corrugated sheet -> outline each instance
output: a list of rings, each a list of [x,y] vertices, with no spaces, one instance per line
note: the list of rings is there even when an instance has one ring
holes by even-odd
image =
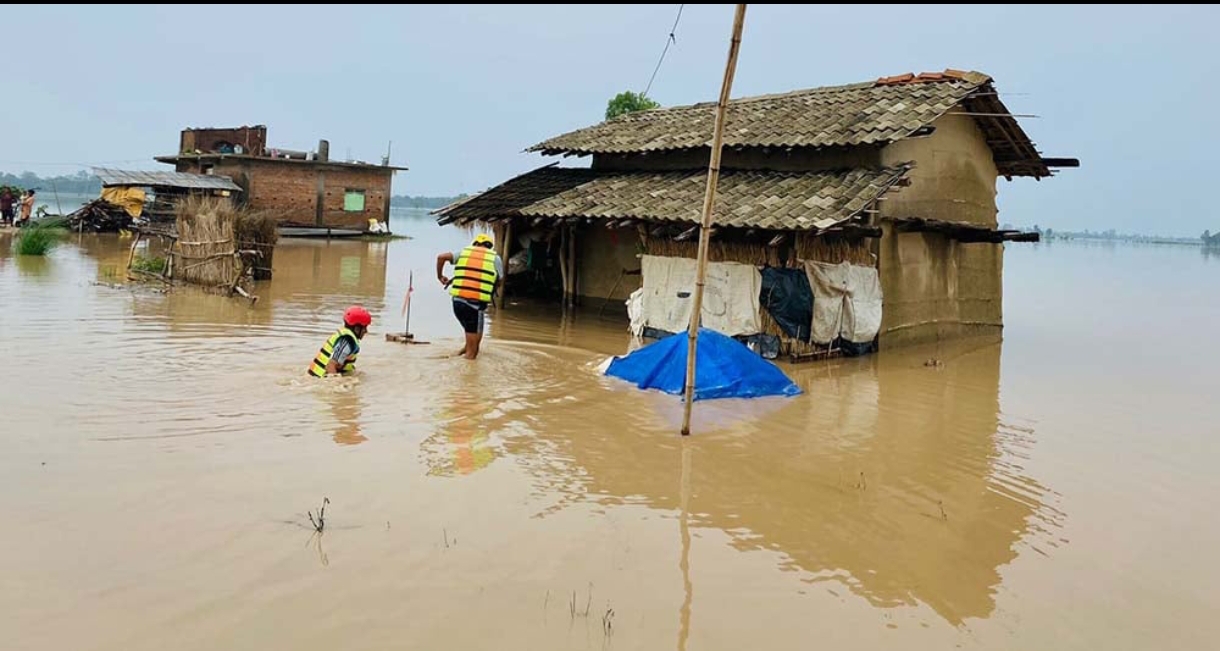
[[[93,172],[100,178],[103,187],[120,186],[162,187],[170,188],[226,190],[239,192],[243,189],[226,176],[157,171],[119,170],[107,168],[93,168]]]
[[[518,177],[478,195],[438,210],[439,223],[511,217],[633,219],[649,221],[698,223],[706,185],[706,171],[648,172],[615,172],[547,167]],[[910,168],[906,165],[878,170],[858,169],[841,172],[722,171],[713,218],[718,226],[783,230],[813,230],[826,228],[853,217],[902,178]]]

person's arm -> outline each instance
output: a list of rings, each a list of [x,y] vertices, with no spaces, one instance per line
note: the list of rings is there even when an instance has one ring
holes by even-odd
[[[437,255],[436,272],[438,281],[446,288],[451,280],[444,275],[444,265],[447,263],[454,263],[454,257],[452,252],[445,252]]]
[[[340,338],[335,345],[330,359],[326,368],[327,375],[340,375],[345,364],[351,352],[351,346],[346,338]]]

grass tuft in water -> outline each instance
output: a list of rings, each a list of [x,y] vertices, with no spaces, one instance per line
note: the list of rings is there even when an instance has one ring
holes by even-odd
[[[154,256],[141,256],[136,257],[132,262],[131,267],[134,270],[160,275],[165,273],[167,266],[167,258]]]
[[[65,232],[61,229],[38,226],[29,226],[21,230],[14,242],[14,249],[18,255],[44,256],[60,242]]]

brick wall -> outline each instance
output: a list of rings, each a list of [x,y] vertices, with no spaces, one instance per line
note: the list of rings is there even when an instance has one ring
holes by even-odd
[[[244,149],[244,153],[252,155],[260,155],[265,151],[267,136],[266,126],[210,129],[189,129],[181,132],[179,152],[199,150],[205,153],[215,152],[221,143],[228,143],[234,145],[241,145]]]
[[[224,158],[199,161],[180,161],[176,169],[182,172],[203,173],[203,166],[212,165],[212,174],[228,176],[244,189],[245,200],[252,208],[272,210],[282,213],[281,222],[302,225],[318,225],[317,199],[320,179],[322,186],[322,205],[321,226],[366,229],[370,218],[387,222],[387,208],[392,189],[392,170],[377,168],[350,168],[332,165],[236,158]],[[360,212],[344,211],[345,194],[348,189],[365,191],[365,210]]]
[[[351,169],[339,168],[325,171],[325,185],[323,207],[323,221],[328,224],[342,224],[352,226],[367,227],[368,219],[387,220],[386,207],[391,193],[391,171],[385,170]],[[365,210],[361,212],[344,212],[345,194],[348,188],[355,190],[364,190],[365,198]]]

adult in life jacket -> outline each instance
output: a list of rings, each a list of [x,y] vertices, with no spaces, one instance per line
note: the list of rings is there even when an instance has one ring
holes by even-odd
[[[371,322],[371,314],[362,306],[351,306],[344,312],[344,326],[327,339],[314,359],[308,371],[310,375],[317,377],[351,374],[355,369],[355,365],[360,349],[359,342],[366,333]]]
[[[478,234],[470,245],[457,252],[444,252],[438,255],[436,267],[438,281],[448,290],[452,298],[454,314],[465,332],[465,344],[460,354],[470,361],[477,358],[484,329],[485,312],[503,276],[503,263],[493,249],[494,241],[488,234]],[[445,263],[454,264],[454,275],[451,279],[444,275]]]

